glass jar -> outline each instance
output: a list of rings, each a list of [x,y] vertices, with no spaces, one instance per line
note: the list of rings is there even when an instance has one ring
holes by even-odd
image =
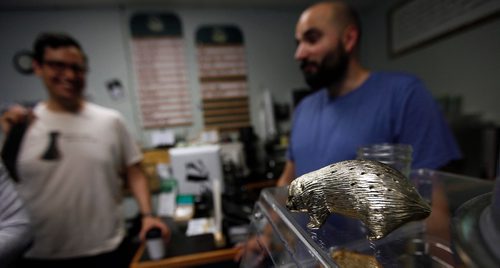
[[[363,146],[358,148],[357,155],[357,159],[362,159],[375,160],[380,162],[391,166],[400,171],[404,176],[408,178],[411,170],[412,156],[412,146],[407,144],[395,144],[384,143],[380,144],[375,144]]]

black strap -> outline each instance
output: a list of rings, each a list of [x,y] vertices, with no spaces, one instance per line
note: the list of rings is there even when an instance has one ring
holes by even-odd
[[[12,126],[6,138],[3,146],[1,152],[1,157],[5,166],[11,177],[17,182],[20,180],[17,174],[16,164],[21,144],[25,133],[27,129],[29,124],[29,120],[23,120],[23,122],[17,123]]]

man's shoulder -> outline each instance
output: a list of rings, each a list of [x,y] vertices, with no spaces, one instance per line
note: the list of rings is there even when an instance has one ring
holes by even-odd
[[[86,102],[85,108],[87,112],[94,114],[98,114],[100,116],[104,116],[114,118],[119,118],[122,116],[121,115],[118,111],[111,108],[105,107],[94,103]]]
[[[403,97],[411,95],[417,92],[423,92],[427,91],[426,86],[420,78],[415,75],[409,73],[401,72],[374,72],[372,81],[368,87],[372,88],[376,88],[377,94],[383,93],[385,95],[391,95]]]
[[[386,71],[379,71],[381,72],[376,72],[373,74],[376,78],[378,80],[382,82],[390,82],[398,84],[408,84],[412,83],[419,82],[422,80],[420,78],[413,74],[404,72],[398,72],[394,71],[390,72]]]

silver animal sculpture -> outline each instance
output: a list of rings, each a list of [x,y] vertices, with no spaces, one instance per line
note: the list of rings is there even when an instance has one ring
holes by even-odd
[[[407,222],[426,218],[431,213],[431,208],[422,198],[408,179],[397,170],[385,164],[370,160],[349,160],[332,164],[315,171],[305,174],[294,180],[289,187],[288,192],[287,208],[291,211],[307,212],[310,218],[307,228],[316,229],[320,227],[331,213],[336,213],[361,220],[371,232],[367,237],[371,240],[380,239]]]

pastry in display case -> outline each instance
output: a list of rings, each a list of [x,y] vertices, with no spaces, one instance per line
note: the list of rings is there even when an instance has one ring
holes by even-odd
[[[417,191],[424,202],[432,208],[429,216],[420,220],[408,221],[379,239],[368,240],[371,230],[358,218],[352,218],[336,213],[330,214],[319,228],[313,229],[307,226],[310,221],[308,212],[292,212],[287,208],[288,194],[287,187],[268,188],[263,190],[255,206],[251,227],[252,234],[249,241],[246,252],[241,262],[241,267],[462,267],[463,263],[457,252],[451,233],[451,220],[457,208],[467,201],[479,195],[493,191],[493,182],[444,172],[423,169],[412,171],[409,182]],[[385,213],[399,213],[390,209]]]

